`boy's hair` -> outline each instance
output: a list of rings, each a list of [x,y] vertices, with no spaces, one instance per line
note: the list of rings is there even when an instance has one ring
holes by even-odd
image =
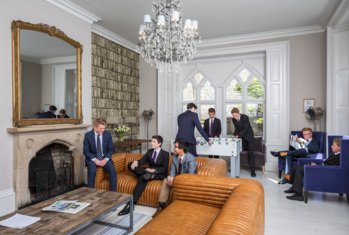
[[[187,107],[188,110],[193,108],[197,109],[197,106],[193,103],[189,103],[188,102]]]
[[[240,113],[239,109],[236,107],[235,107],[231,110],[231,114],[236,113]]]
[[[96,126],[102,125],[106,126],[107,124],[107,123],[106,119],[102,118],[97,118],[93,121],[93,125]]]
[[[313,132],[311,128],[307,127],[304,127],[302,130],[302,132],[306,131],[310,131],[312,133]]]
[[[333,143],[337,145],[339,147],[341,147],[341,138],[335,138],[333,141]]]
[[[153,134],[152,139],[156,139],[157,141],[160,145],[161,146],[162,146],[163,140],[162,136],[158,135],[154,135]]]

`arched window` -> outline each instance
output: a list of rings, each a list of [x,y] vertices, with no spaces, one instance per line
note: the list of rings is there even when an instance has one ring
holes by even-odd
[[[186,105],[191,102],[194,102],[198,107],[198,113],[199,117],[202,122],[208,117],[208,108],[215,108],[215,102],[216,90],[214,86],[212,86],[211,82],[200,72],[196,72],[189,80],[186,84],[182,91],[183,97],[183,111],[186,110]],[[198,96],[195,95],[198,94]]]
[[[265,96],[265,90],[264,79],[255,72],[249,68],[243,67],[229,80],[227,86],[225,90],[225,108],[227,120],[227,135],[232,135],[234,130],[231,120],[231,111],[233,107],[239,108],[240,112],[245,114],[249,116],[252,127],[256,136],[263,136],[263,123]]]

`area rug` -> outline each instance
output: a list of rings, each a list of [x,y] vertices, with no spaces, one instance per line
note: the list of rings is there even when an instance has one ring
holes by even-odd
[[[124,234],[125,230],[118,228],[111,227],[106,225],[102,225],[97,223],[94,223],[74,234],[79,234],[108,235],[117,235]],[[128,227],[129,225],[129,215],[119,216],[117,214],[118,211],[114,211],[108,215],[102,220],[101,221],[118,225]],[[133,216],[133,223],[134,229],[132,233],[129,234],[132,234],[140,228],[147,222],[152,218],[148,215],[142,214],[134,211]]]

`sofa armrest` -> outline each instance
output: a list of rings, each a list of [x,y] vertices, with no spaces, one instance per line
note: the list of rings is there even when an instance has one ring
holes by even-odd
[[[203,165],[200,167],[198,167],[197,172],[198,175],[209,176],[227,176],[227,165],[225,160],[221,159],[207,159],[207,160],[204,165]]]
[[[265,216],[264,205],[264,190],[261,184],[255,180],[230,178],[226,177],[210,177],[188,174],[182,174],[175,177],[173,189],[173,200],[181,200],[216,207],[221,209],[215,221],[211,226],[207,234],[232,234],[237,231],[241,231],[241,234],[264,234],[264,220]]]
[[[117,173],[118,174],[126,171],[125,167],[126,153],[115,153],[112,155],[112,159]]]

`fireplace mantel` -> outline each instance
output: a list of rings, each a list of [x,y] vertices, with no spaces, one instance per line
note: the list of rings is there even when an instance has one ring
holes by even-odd
[[[29,187],[29,164],[31,160],[39,150],[53,143],[58,143],[67,146],[72,153],[74,160],[74,184],[80,184],[84,182],[85,167],[83,152],[83,141],[84,135],[88,127],[92,125],[82,124],[78,125],[64,124],[58,125],[42,125],[19,128],[7,128],[7,132],[13,135],[14,159],[14,188],[16,195],[16,208],[23,206],[31,202]]]

